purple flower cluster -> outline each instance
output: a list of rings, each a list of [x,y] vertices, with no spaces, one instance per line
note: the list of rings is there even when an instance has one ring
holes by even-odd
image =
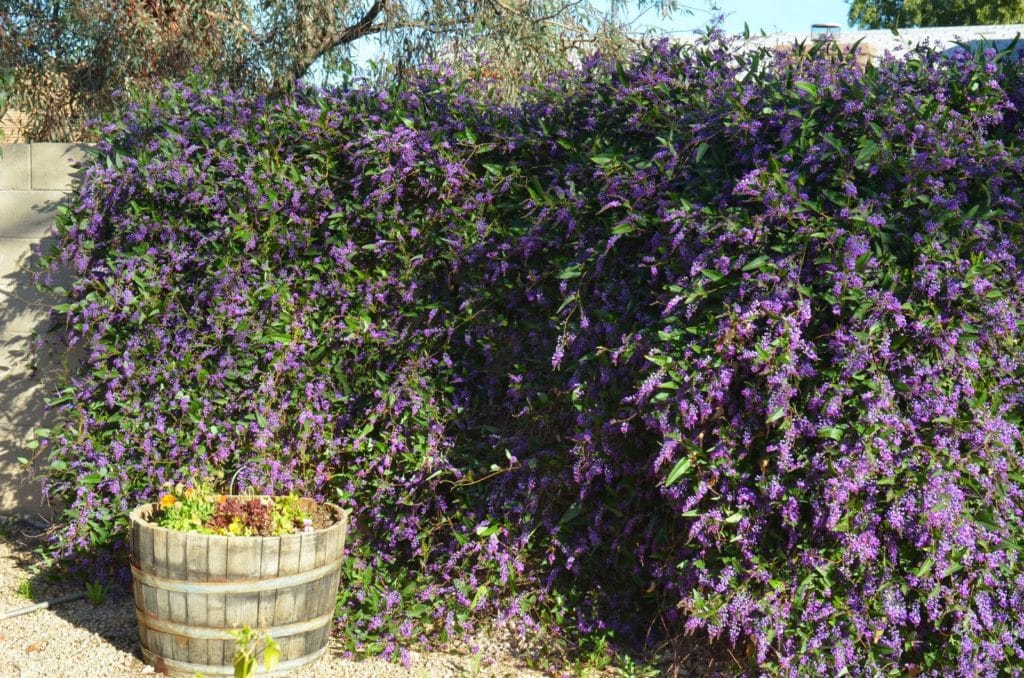
[[[1020,423],[1024,408],[1024,239],[1021,235],[1024,94],[1018,65],[994,54],[919,55],[865,67],[828,46],[785,54],[743,51],[715,34],[689,48],[658,45],[625,64],[592,58],[580,70],[523,92],[523,104],[506,105],[436,69],[400,89],[345,88],[273,102],[178,84],[109,125],[49,264],[76,273],[62,324],[67,342],[81,349],[82,365],[54,400],[61,420],[46,441],[45,492],[68,506],[52,546],[58,556],[82,558],[122,539],[125,511],[167,481],[212,474],[264,491],[298,489],[354,508],[354,533],[338,610],[351,650],[399,654],[409,645],[471,632],[481,616],[570,638],[598,633],[624,644],[651,645],[664,636],[700,628],[748,650],[752,670],[793,675],[906,673],[992,675],[1024,668],[1024,483]]]

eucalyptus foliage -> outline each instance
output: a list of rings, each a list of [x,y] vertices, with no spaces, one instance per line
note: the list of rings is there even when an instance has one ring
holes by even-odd
[[[352,72],[355,55],[372,56],[382,78],[401,78],[411,67],[429,60],[447,59],[472,77],[485,78],[506,89],[524,73],[548,73],[559,70],[585,50],[624,51],[631,48],[633,33],[626,17],[638,9],[670,14],[688,10],[676,0],[610,0],[598,3],[587,0],[309,0],[123,0],[5,0],[0,5],[0,63],[15,70],[19,85],[11,105],[28,116],[24,135],[32,141],[83,141],[88,132],[88,121],[117,111],[119,91],[146,89],[152,94],[160,80],[187,78],[195,68],[214,81],[224,80],[253,93],[279,93],[290,89],[300,77],[315,82]]]
[[[797,675],[993,675],[1022,671],[1024,469],[1021,463],[1023,271],[1020,67],[993,53],[944,57],[929,52],[865,67],[829,48],[783,54],[742,51],[716,34],[692,47],[659,45],[625,63],[597,58],[505,106],[435,69],[406,88],[305,91],[276,104],[223,89],[175,85],[108,124],[76,201],[60,219],[50,266],[75,272],[60,324],[84,361],[54,402],[59,420],[40,450],[46,493],[67,506],[53,536],[53,554],[81,560],[110,545],[122,553],[126,510],[155,496],[161,483],[220,473],[260,492],[302,490],[353,508],[355,527],[339,604],[340,632],[356,650],[394,652],[471,630],[479,619],[505,620],[519,630],[650,645],[664,637],[700,628],[734,643],[753,671]]]

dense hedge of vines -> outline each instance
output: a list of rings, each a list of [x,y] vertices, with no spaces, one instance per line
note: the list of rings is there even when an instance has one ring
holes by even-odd
[[[752,671],[821,675],[935,672],[966,676],[1024,669],[1021,430],[1024,287],[1022,91],[1018,66],[995,54],[917,55],[864,68],[838,51],[747,52],[713,35],[690,47],[658,45],[624,64],[592,59],[577,72],[530,90],[516,106],[493,101],[482,86],[454,83],[439,69],[403,89],[344,88],[271,103],[222,89],[176,85],[108,124],[74,205],[61,217],[51,267],[75,272],[60,322],[84,361],[54,400],[59,424],[45,433],[39,460],[48,496],[67,505],[51,545],[55,556],[95,559],[101,547],[121,548],[127,508],[154,495],[162,483],[212,475],[266,491],[297,488],[354,508],[355,532],[339,604],[340,628],[355,650],[394,652],[468,631],[478,619],[506,619],[517,628],[645,644],[684,630],[704,629],[749,650]]]

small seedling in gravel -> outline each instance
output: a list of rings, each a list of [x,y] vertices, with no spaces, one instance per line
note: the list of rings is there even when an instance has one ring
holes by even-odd
[[[98,581],[92,581],[85,584],[86,599],[94,606],[98,606],[105,602],[110,591],[109,585]]]
[[[36,599],[36,593],[32,581],[29,579],[25,579],[18,583],[16,590],[17,595],[30,601]]]
[[[654,678],[662,674],[660,669],[653,665],[642,662],[638,662],[628,655],[623,655],[620,659],[620,665],[614,668],[615,674],[621,678]]]

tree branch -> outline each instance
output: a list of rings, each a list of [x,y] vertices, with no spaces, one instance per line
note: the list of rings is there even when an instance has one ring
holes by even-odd
[[[340,30],[325,30],[320,39],[312,43],[302,52],[301,56],[297,56],[290,69],[276,78],[272,86],[272,93],[279,94],[288,89],[307,72],[315,61],[335,48],[352,42],[365,36],[381,32],[387,28],[387,21],[374,23],[380,15],[389,9],[390,0],[375,0],[373,4],[357,22]]]
[[[336,47],[353,42],[362,37],[379,32],[386,27],[383,23],[373,24],[379,15],[388,10],[389,0],[375,0],[375,2],[358,22],[339,31],[332,31],[325,34],[315,48],[315,55],[310,63]]]

